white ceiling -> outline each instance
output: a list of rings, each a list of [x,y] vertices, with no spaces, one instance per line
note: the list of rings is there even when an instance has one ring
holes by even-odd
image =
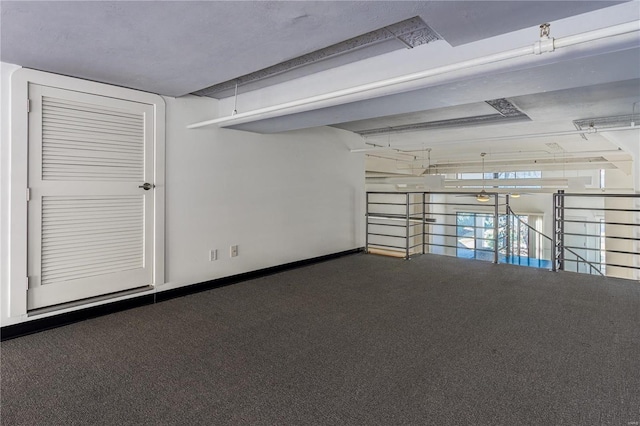
[[[1,60],[31,68],[133,88],[165,95],[180,96],[281,62],[418,15],[450,44],[454,46],[537,24],[597,9],[617,3],[609,1],[553,1],[553,7],[545,7],[536,1],[200,1],[1,1],[1,5]]]
[[[623,167],[625,172],[630,172],[632,157],[611,140],[608,134],[571,135],[534,138],[519,138],[492,141],[485,138],[569,131],[575,129],[571,121],[580,119],[628,115],[632,113],[633,103],[640,101],[640,78],[582,87],[511,97],[510,101],[530,117],[532,121],[492,125],[373,136],[366,138],[367,143],[382,146],[405,146],[393,151],[386,150],[369,152],[369,171],[422,174],[426,166],[446,166],[452,163],[464,163],[456,171],[481,171],[481,153],[486,153],[486,171],[541,169],[533,161],[544,159],[553,159],[559,162],[555,170],[576,169],[561,162],[565,159],[603,157],[616,167]],[[475,103],[423,112],[354,122],[341,125],[342,127],[360,129],[370,127],[377,128],[406,122],[408,117],[428,121],[444,112],[448,116],[462,117],[487,112],[487,105]],[[578,169],[607,168],[603,163],[591,166],[582,164]],[[640,146],[640,134],[637,130],[628,135]],[[517,166],[514,161],[530,159],[529,167]],[[429,149],[430,162],[425,161]]]

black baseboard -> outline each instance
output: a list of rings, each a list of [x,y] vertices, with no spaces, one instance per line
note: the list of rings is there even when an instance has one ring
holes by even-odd
[[[104,304],[48,317],[3,327],[0,330],[0,341],[3,341],[93,318],[133,308],[152,304],[192,294],[217,288],[306,266],[357,253],[364,252],[363,247],[340,252],[253,271],[181,287],[165,291],[161,291],[132,298]]]

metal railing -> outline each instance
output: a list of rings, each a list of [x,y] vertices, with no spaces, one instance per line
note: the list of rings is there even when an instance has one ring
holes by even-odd
[[[612,276],[636,280],[640,279],[640,194],[580,194],[558,191],[553,197],[553,242],[552,246],[553,270],[568,270],[581,273],[581,267],[589,267],[589,273],[595,272],[601,275]]]
[[[366,250],[368,251],[372,248],[385,250],[393,252],[404,252],[404,257],[408,259],[411,251],[415,246],[411,246],[411,238],[419,235],[414,233],[414,228],[422,223],[410,214],[412,193],[390,193],[367,193],[366,200],[367,205],[366,216]]]
[[[513,217],[520,225],[525,227],[528,231],[540,236],[549,242],[553,245],[553,238],[550,237],[534,228],[529,224],[525,222],[512,210],[507,201],[506,210],[507,208],[507,215],[508,219],[507,223],[511,223],[510,222],[509,218]],[[603,276],[605,275],[594,265],[586,259],[581,256],[570,248],[565,247],[565,251],[566,250],[575,256],[589,266],[591,270]],[[507,258],[508,260],[511,254],[507,251]],[[554,266],[553,262],[551,262],[552,268],[555,272]],[[518,238],[518,244],[520,244],[520,238]],[[508,242],[506,247],[510,247],[509,246]]]
[[[512,209],[507,195],[502,205],[498,193],[488,193],[489,201],[481,203],[476,200],[477,192],[437,192],[366,192],[366,251],[395,255],[407,259],[416,254],[430,253],[490,260],[495,263],[508,263],[549,268],[554,271],[559,270],[636,279],[640,279],[640,194],[567,194],[561,191],[553,195],[553,225],[551,237],[541,232],[543,220],[540,216],[535,228]],[[505,206],[503,213],[499,212],[501,206]]]
[[[509,195],[506,195],[505,212],[506,216],[505,227],[505,244],[503,250],[505,254],[505,263],[522,265],[522,259],[523,253],[526,257],[526,266],[531,266],[531,262],[538,262],[532,266],[542,267],[546,265],[551,268],[551,257],[547,258],[542,254],[545,251],[544,242],[549,242],[549,251],[552,243],[552,238],[532,226],[523,220],[520,215],[513,211],[509,203]],[[522,244],[523,239],[520,235],[526,231],[526,246],[523,251]],[[532,250],[540,254],[532,256]],[[536,241],[535,247],[531,242]]]
[[[494,262],[498,263],[498,193],[487,193],[490,200],[482,204],[474,200],[478,192],[366,192],[366,251],[385,251],[408,259],[414,254],[435,253],[452,255],[451,251],[465,248],[458,245],[457,223],[456,218],[459,211],[473,210],[473,213],[490,218],[490,226],[465,225],[464,227],[472,230],[474,245],[472,251],[488,253],[492,257]],[[488,236],[476,237],[476,233],[481,229],[487,232]],[[475,247],[476,241],[483,241],[483,247]],[[467,201],[472,198],[473,202],[465,202],[464,197]],[[452,198],[463,198],[459,201]]]

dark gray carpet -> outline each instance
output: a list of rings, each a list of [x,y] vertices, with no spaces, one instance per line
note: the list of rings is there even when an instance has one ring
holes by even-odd
[[[139,424],[204,425],[280,424],[295,425],[446,425],[477,424],[594,425],[607,424],[628,426],[640,421],[640,285],[634,282],[427,255],[409,261],[359,254],[153,305],[135,309],[4,342],[1,347],[1,416],[3,425]]]

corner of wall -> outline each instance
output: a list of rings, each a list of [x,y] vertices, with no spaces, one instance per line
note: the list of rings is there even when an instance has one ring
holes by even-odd
[[[11,99],[11,78],[14,72],[22,68],[21,66],[4,62],[0,62],[0,266],[0,322],[4,324],[8,310],[9,270],[9,261],[10,257],[9,242],[9,235],[10,225],[9,220],[10,198],[11,172],[10,159],[11,153],[10,149],[11,111],[10,107]]]
[[[640,192],[640,143],[638,140],[638,131],[636,130],[613,133],[611,132],[607,133],[603,130],[602,136],[623,150],[631,155],[632,159],[631,173],[628,176],[628,183],[625,183],[625,178],[622,176],[623,172],[618,170],[614,170],[607,173],[608,177],[606,178],[607,186],[613,186],[608,183],[613,181],[609,179],[609,175],[616,180],[616,185],[633,186],[633,190],[637,193]]]

